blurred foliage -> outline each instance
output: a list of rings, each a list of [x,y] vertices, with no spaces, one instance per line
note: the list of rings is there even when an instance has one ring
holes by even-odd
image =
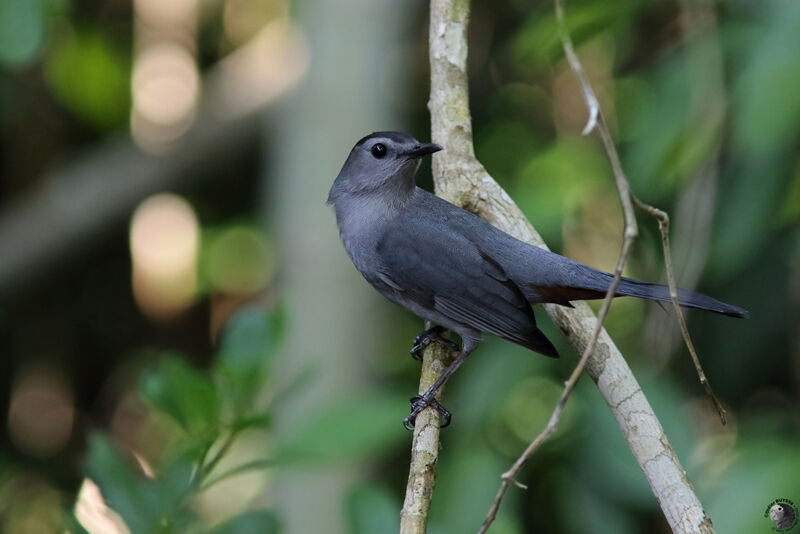
[[[154,410],[170,417],[180,428],[179,433],[159,452],[158,465],[153,475],[125,456],[107,435],[95,435],[90,438],[86,460],[86,476],[98,485],[109,507],[119,514],[132,533],[169,532],[198,532],[202,524],[191,506],[197,496],[223,480],[275,464],[268,458],[259,458],[222,471],[220,463],[230,451],[239,435],[250,430],[270,430],[269,402],[258,401],[265,396],[265,383],[275,385],[268,375],[282,336],[284,318],[280,312],[268,317],[260,308],[246,307],[239,311],[223,333],[218,356],[210,372],[197,371],[179,356],[163,355],[157,365],[143,375],[140,392]],[[277,533],[279,529],[274,513],[262,510],[244,512],[207,532],[214,533]],[[274,400],[277,393],[273,391],[266,396]]]
[[[130,105],[129,85],[130,73],[129,59],[107,33],[100,29],[87,30],[67,29],[57,35],[45,63],[45,75],[55,97],[66,109],[88,124],[100,130],[117,127],[127,119]]]
[[[345,504],[349,523],[349,531],[353,534],[369,534],[383,532],[394,532],[399,530],[399,516],[398,511],[401,507],[402,503],[396,498],[392,492],[381,486],[366,483],[352,488],[347,496]]]
[[[262,232],[251,224],[229,224],[221,228],[211,228],[207,227],[203,229],[203,244],[199,261],[201,284],[206,293],[220,292],[238,294],[249,294],[265,286],[273,277],[275,270],[274,248]]]
[[[286,333],[286,312],[265,313],[251,306],[229,314],[254,296],[281,297],[280,277],[295,267],[252,221],[268,219],[267,186],[254,178],[267,159],[253,151],[251,162],[228,161],[212,187],[184,192],[204,225],[197,264],[198,300],[180,316],[161,322],[145,319],[132,298],[126,227],[106,243],[76,247],[74,264],[48,266],[49,280],[0,308],[0,365],[6,412],[18,396],[19,378],[33,364],[48,365],[70,388],[75,418],[70,440],[46,458],[20,446],[7,428],[0,451],[0,531],[16,533],[80,531],[72,510],[84,477],[96,481],[107,503],[134,532],[268,533],[291,529],[281,510],[273,506],[283,469],[301,469],[311,481],[345,465],[348,487],[330,496],[341,512],[342,526],[320,517],[322,527],[357,534],[396,531],[405,486],[409,436],[400,425],[418,381],[418,365],[406,355],[420,321],[384,302],[369,308],[373,327],[385,336],[380,354],[357,354],[365,369],[343,396],[307,396],[321,369],[285,370],[295,354],[279,345]],[[567,23],[618,142],[624,168],[637,195],[672,215],[676,274],[701,291],[750,309],[752,319],[743,322],[690,311],[690,326],[711,383],[729,408],[730,425],[720,428],[687,359],[669,311],[631,299],[615,302],[606,325],[630,362],[719,532],[747,533],[767,530],[763,508],[776,497],[800,501],[800,337],[800,149],[800,3],[791,0],[647,1],[566,0]],[[618,201],[607,160],[597,138],[579,136],[586,118],[585,103],[563,58],[551,2],[475,0],[470,31],[470,87],[476,154],[555,249],[598,268],[612,269],[622,239]],[[0,0],[0,215],[13,211],[22,191],[47,187],[45,172],[122,134],[130,115],[133,36],[131,2],[48,0]],[[481,523],[505,470],[545,422],[576,357],[540,309],[538,323],[564,356],[555,362],[490,337],[448,385],[446,403],[455,415],[445,433],[429,533],[470,533]],[[662,516],[609,411],[591,383],[584,378],[568,405],[557,432],[521,473],[528,490],[511,490],[491,533],[667,532]],[[234,51],[285,7],[269,0],[213,0],[201,3],[197,57],[204,69]],[[398,103],[418,138],[428,131],[425,11],[420,9],[417,24],[398,50],[409,51],[408,96]],[[640,217],[640,236],[627,274],[649,280],[664,279],[659,240],[653,221]],[[355,306],[318,296],[313,305],[333,316]],[[366,327],[359,324],[320,341],[331,348]],[[331,259],[314,256],[314,240],[301,261],[314,261],[323,277]],[[237,6],[244,10],[239,33],[228,32],[226,19]],[[293,21],[299,25],[310,3],[292,2]],[[304,407],[279,422],[276,413],[295,402]],[[304,325],[304,310],[292,310],[292,324]],[[313,57],[312,67],[326,64],[325,54]],[[301,179],[263,173],[267,180]],[[340,65],[326,65],[327,71],[342,75]]]
[[[354,398],[330,403],[317,414],[294,429],[283,438],[280,448],[286,459],[325,462],[361,461],[381,455],[389,446],[401,443],[407,435],[397,423],[399,416],[403,415],[407,402],[406,395],[401,393],[392,395],[385,392],[378,392],[371,394],[362,394]]]
[[[1,0],[0,5],[0,64],[12,67],[22,66],[33,61],[40,50],[44,39],[46,21],[45,16],[44,2],[40,0]]]

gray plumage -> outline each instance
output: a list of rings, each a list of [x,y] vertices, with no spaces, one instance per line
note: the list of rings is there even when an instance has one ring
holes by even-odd
[[[479,341],[481,332],[490,333],[549,356],[557,356],[555,349],[538,329],[530,304],[551,302],[569,306],[569,301],[602,298],[610,285],[612,276],[556,254],[520,241],[496,228],[480,218],[417,187],[414,178],[421,156],[439,150],[438,145],[422,145],[410,135],[394,132],[376,132],[360,140],[352,150],[330,191],[328,202],[334,206],[341,238],[347,252],[358,270],[381,294],[421,317],[458,333],[464,341]],[[747,316],[744,310],[694,292],[679,290],[679,299],[682,305],[738,317]],[[664,286],[623,278],[616,294],[669,302],[669,290]],[[373,155],[372,148],[380,143],[387,152],[380,158]]]
[[[570,301],[603,298],[612,280],[612,276],[559,255],[517,240],[474,215],[417,187],[414,179],[421,157],[442,149],[439,145],[420,143],[410,135],[396,132],[376,132],[363,138],[354,146],[330,190],[328,203],[333,205],[342,242],[357,269],[382,295],[434,324],[454,331],[462,338],[463,346],[460,356],[443,378],[414,405],[410,422],[424,405],[432,404],[433,395],[478,343],[482,333],[490,333],[545,355],[557,358],[556,349],[537,327],[531,304],[550,302],[570,306]],[[679,300],[682,305],[737,317],[747,317],[745,310],[690,291],[679,290]],[[623,277],[616,294],[662,301],[670,301],[668,288]]]

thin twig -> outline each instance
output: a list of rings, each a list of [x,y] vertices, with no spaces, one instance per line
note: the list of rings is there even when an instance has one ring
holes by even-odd
[[[589,114],[586,125],[582,131],[582,135],[588,135],[596,127],[600,112],[600,108],[598,100],[575,52],[573,44],[565,23],[565,18],[563,4],[563,0],[555,0],[555,10],[559,35],[566,57],[574,73],[578,79],[586,102]]]
[[[200,480],[204,479],[211,474],[219,462],[227,453],[234,442],[236,437],[241,429],[237,428],[233,428],[229,433],[226,439],[208,463],[201,465],[200,472]]]
[[[202,492],[224,480],[243,473],[249,471],[273,467],[275,464],[274,460],[270,459],[258,459],[242,464],[227,471],[203,483],[197,491]]]
[[[195,465],[191,477],[191,483],[192,487],[198,487],[202,483],[203,475],[204,477],[203,468],[207,456],[213,444],[213,440],[204,444],[201,450],[198,461]]]
[[[716,408],[722,425],[726,425],[726,412],[722,404],[713,391],[706,377],[693,344],[679,301],[672,267],[669,236],[669,217],[665,212],[640,201],[634,194],[630,196],[637,207],[657,220],[661,236],[665,267],[671,299],[685,344],[690,354],[700,382]]]
[[[589,112],[589,119],[583,131],[584,136],[596,128],[601,138],[610,161],[622,204],[625,222],[623,242],[612,282],[605,296],[597,317],[597,322],[589,343],[584,350],[580,359],[566,383],[559,401],[545,427],[528,446],[511,467],[501,477],[501,485],[486,517],[478,533],[484,534],[495,519],[501,503],[508,489],[523,466],[543,442],[556,431],[559,420],[568,399],[583,372],[588,360],[594,352],[604,322],[617,289],[634,242],[638,234],[638,229],[633,210],[629,185],[622,168],[616,148],[594,92],[575,52],[565,24],[562,0],[555,0],[556,15],[559,31],[566,57],[581,86]]]
[[[431,111],[432,139],[447,148],[433,162],[436,194],[481,216],[495,226],[519,239],[547,249],[540,236],[507,194],[492,178],[474,155],[466,69],[467,46],[466,37],[470,2],[462,0],[431,0],[430,38],[431,86],[429,106]],[[678,533],[714,533],[713,528],[658,420],[621,354],[603,328],[596,335],[596,318],[585,303],[577,301],[572,309],[557,305],[544,304],[545,310],[569,341],[583,355],[591,342],[596,346],[585,364],[586,371],[595,382],[617,421],[632,453],[643,471],[671,528]],[[432,480],[427,490],[432,491]]]
[[[567,382],[561,397],[544,429],[529,445],[508,471],[501,476],[501,485],[478,534],[484,534],[495,519],[501,503],[508,489],[523,466],[541,444],[556,431],[558,422],[568,399],[594,350],[604,322],[638,231],[633,209],[634,205],[657,220],[661,232],[664,255],[671,300],[676,311],[682,334],[692,358],[701,381],[716,407],[723,424],[725,424],[725,411],[710,387],[701,366],[689,334],[679,303],[672,269],[669,242],[669,219],[666,213],[642,202],[631,193],[629,183],[622,169],[617,150],[593,89],[576,54],[566,27],[562,0],[555,0],[555,9],[559,33],[567,60],[581,86],[589,112],[589,119],[583,131],[584,136],[596,127],[602,141],[614,175],[623,209],[625,223],[624,238],[612,283],[607,292],[598,315],[598,322],[591,339]]]
[[[708,257],[712,223],[719,177],[719,160],[727,106],[724,84],[725,75],[717,19],[717,8],[715,4],[698,0],[681,0],[677,3],[679,10],[678,22],[685,51],[689,97],[686,128],[702,139],[701,143],[713,140],[702,161],[698,165],[676,203],[675,232],[671,240],[676,246],[674,250],[679,258],[678,267],[683,287],[694,289]],[[662,359],[674,349],[673,337],[680,337],[681,333],[670,330],[667,339],[658,339],[656,359]],[[660,317],[654,314],[647,327],[651,339],[661,335],[662,325],[666,327]]]
[[[600,308],[594,332],[578,363],[566,383],[561,396],[546,426],[541,432],[528,446],[508,471],[502,474],[500,487],[487,515],[477,534],[484,534],[495,519],[501,503],[508,489],[512,483],[519,484],[516,480],[517,475],[527,461],[544,441],[556,431],[558,422],[568,399],[583,372],[589,358],[593,353],[616,290],[618,286],[634,240],[634,236],[628,237],[626,233],[612,282]],[[597,128],[602,127],[602,118]]]

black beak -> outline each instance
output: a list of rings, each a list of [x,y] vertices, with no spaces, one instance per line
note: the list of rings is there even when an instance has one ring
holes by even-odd
[[[422,144],[416,145],[413,149],[409,150],[406,154],[409,158],[414,159],[430,154],[437,152],[443,149],[439,144]]]

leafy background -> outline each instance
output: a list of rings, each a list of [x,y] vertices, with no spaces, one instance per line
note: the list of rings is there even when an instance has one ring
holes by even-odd
[[[400,426],[418,377],[418,365],[406,353],[421,321],[383,301],[360,278],[341,249],[325,194],[353,142],[371,130],[400,129],[428,139],[426,4],[381,0],[206,0],[162,5],[196,5],[192,17],[161,29],[189,28],[191,57],[201,89],[185,124],[167,141],[137,129],[142,43],[171,13],[152,16],[153,2],[114,0],[0,0],[0,408],[6,415],[0,436],[0,529],[4,532],[287,532],[367,533],[396,531],[405,483],[410,436]],[[639,378],[718,532],[766,532],[765,507],[777,497],[800,501],[798,429],[800,206],[800,4],[788,0],[570,1],[566,7],[570,30],[616,136],[624,167],[638,196],[672,214],[675,268],[680,283],[751,310],[748,322],[688,311],[689,324],[711,383],[729,410],[729,424],[722,428],[698,384],[670,311],[631,299],[616,301],[606,324]],[[579,136],[586,115],[580,92],[562,57],[550,1],[473,2],[470,42],[471,101],[477,155],[556,250],[598,268],[612,269],[621,241],[621,216],[608,165],[597,138]],[[497,489],[498,477],[544,424],[576,357],[544,315],[541,325],[564,356],[556,362],[489,337],[448,386],[446,403],[455,415],[445,434],[429,532],[443,534],[476,531]],[[498,534],[533,532],[668,532],[668,527],[602,399],[588,380],[581,381],[557,432],[521,475],[528,491],[512,490],[491,532]],[[137,215],[158,204],[168,213],[146,242],[186,223],[189,230],[159,250],[164,258],[191,242],[196,247],[185,275],[148,287],[138,266]],[[240,79],[221,67],[262,34],[297,54],[289,62],[265,61],[267,82],[300,73],[269,98],[257,79]],[[663,281],[659,239],[654,224],[645,218],[627,275]],[[227,81],[264,99],[248,107],[246,97],[218,98],[214,88]],[[225,120],[211,119],[234,105],[245,106]],[[419,182],[431,185],[427,165]]]

